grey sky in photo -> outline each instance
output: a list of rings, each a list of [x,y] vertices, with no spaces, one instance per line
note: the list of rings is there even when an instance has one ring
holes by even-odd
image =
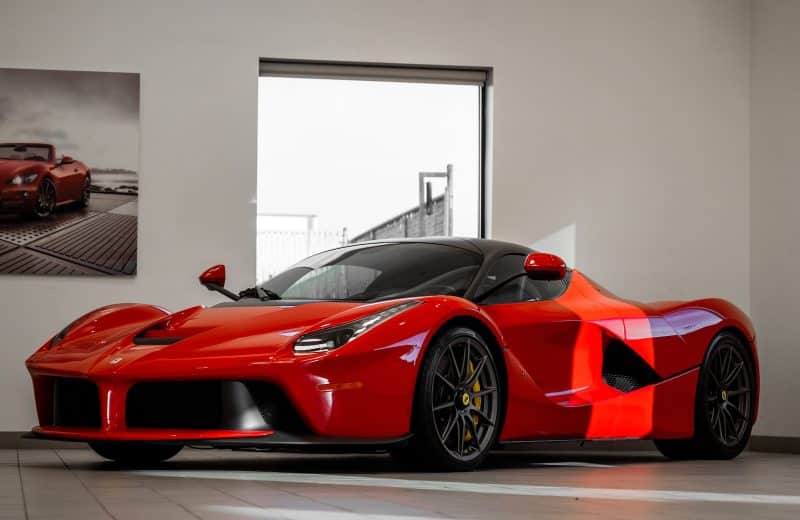
[[[119,168],[138,171],[139,142],[139,74],[0,68],[0,142],[30,141],[51,143],[56,146],[58,155],[67,154],[85,163],[91,168]]]

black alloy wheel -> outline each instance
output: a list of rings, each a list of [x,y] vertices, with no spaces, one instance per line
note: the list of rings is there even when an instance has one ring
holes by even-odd
[[[691,439],[656,441],[656,445],[663,454],[670,458],[679,459],[697,458],[704,459],[728,459],[736,457],[746,446],[749,440],[754,420],[756,395],[755,371],[749,349],[738,336],[729,332],[722,332],[712,342],[700,372],[695,408],[695,436]]]
[[[734,341],[722,341],[712,353],[708,362],[708,379],[706,383],[706,414],[709,427],[721,444],[729,448],[737,446],[748,433],[752,415],[753,383],[747,354],[742,352]]]
[[[415,404],[414,433],[410,448],[402,454],[404,460],[436,470],[471,470],[478,466],[495,444],[501,426],[502,396],[498,371],[493,354],[483,338],[472,329],[457,327],[445,331],[431,344],[421,368]]]
[[[90,201],[91,195],[91,179],[87,176],[84,180],[83,187],[80,200],[78,202],[79,207],[84,208],[88,206]]]
[[[55,187],[50,179],[44,179],[41,183],[37,194],[37,198],[34,204],[33,211],[36,217],[43,218],[48,217],[54,212],[56,205],[56,192]]]

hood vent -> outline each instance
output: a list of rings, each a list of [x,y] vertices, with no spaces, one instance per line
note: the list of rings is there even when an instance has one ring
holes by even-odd
[[[193,326],[188,324],[199,309],[201,307],[194,307],[172,315],[166,319],[157,323],[142,331],[134,337],[133,343],[137,345],[171,345],[196,334],[209,329],[209,327]]]
[[[184,336],[176,334],[176,331],[169,329],[169,320],[144,330],[134,337],[133,342],[136,345],[171,345],[185,338]]]
[[[185,338],[180,337],[169,337],[165,336],[157,337],[150,337],[143,335],[139,335],[134,338],[133,343],[136,345],[170,345],[175,343]]]

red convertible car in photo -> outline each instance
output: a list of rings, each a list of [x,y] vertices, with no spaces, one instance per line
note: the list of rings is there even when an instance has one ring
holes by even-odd
[[[388,451],[398,458],[432,469],[461,471],[477,467],[490,450],[514,443],[544,440],[652,439],[666,457],[727,459],[737,456],[747,444],[757,412],[759,377],[754,331],[749,319],[732,304],[720,299],[642,304],[618,298],[555,256],[506,242],[479,239],[429,238],[365,242],[315,254],[262,284],[236,293],[225,288],[225,266],[215,266],[201,275],[200,283],[232,300],[207,308],[198,306],[172,313],[154,305],[118,304],[97,309],[67,325],[26,361],[33,381],[39,424],[31,433],[32,437],[86,441],[102,457],[126,463],[158,462],[176,455],[183,446],[264,450]]]
[[[91,173],[86,165],[68,156],[63,156],[61,160],[56,160],[56,151],[54,145],[38,143],[0,143],[0,212],[18,214],[43,218],[52,214],[56,207],[73,203],[80,207],[88,206],[90,195]]]

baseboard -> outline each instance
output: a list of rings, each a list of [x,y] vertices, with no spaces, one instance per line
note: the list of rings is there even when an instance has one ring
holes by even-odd
[[[22,437],[26,432],[0,431],[0,449],[59,449],[86,448],[86,443],[78,442],[57,441],[41,439],[27,439]]]
[[[749,448],[752,451],[764,452],[781,453],[800,454],[800,437],[773,436],[757,435],[753,435],[750,441]]]

